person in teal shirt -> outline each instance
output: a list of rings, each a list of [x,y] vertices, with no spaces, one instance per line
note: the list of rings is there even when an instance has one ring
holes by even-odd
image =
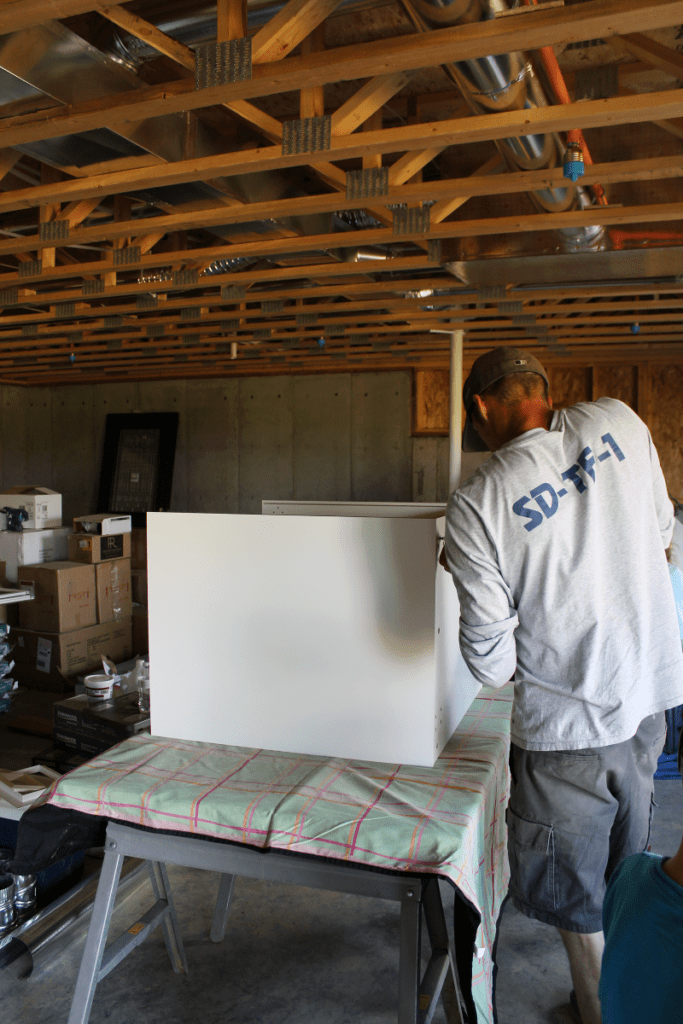
[[[599,989],[603,1024],[673,1024],[683,1019],[683,840],[676,854],[669,858],[645,852],[628,857],[616,868],[609,881],[603,906],[603,924],[605,943]]]

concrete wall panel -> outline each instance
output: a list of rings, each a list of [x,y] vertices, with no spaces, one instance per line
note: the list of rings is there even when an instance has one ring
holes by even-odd
[[[412,493],[412,447],[410,435],[410,405],[411,389],[410,374],[403,372],[353,374],[352,381],[352,439],[351,444],[352,500],[410,501]]]
[[[88,514],[96,510],[101,462],[101,451],[96,446],[96,427],[102,417],[94,388],[73,386],[52,390],[51,413],[52,487],[63,495],[63,522],[68,526],[74,516]]]
[[[437,498],[437,437],[417,437],[413,439],[412,454],[412,500],[418,502],[435,502]]]
[[[187,468],[188,512],[225,513],[239,512],[238,406],[238,380],[224,380],[187,382],[186,409],[188,462]]]
[[[350,375],[335,375],[294,377],[292,381],[293,423],[293,497],[297,500],[349,500],[351,491],[351,388]]]
[[[44,387],[26,390],[27,398],[26,433],[27,469],[30,465],[32,475],[31,479],[25,482],[51,487],[53,470],[51,417],[52,390]]]
[[[238,391],[239,443],[239,513],[261,513],[261,501],[266,498],[293,498],[293,448],[292,377],[240,378]]]
[[[2,409],[3,463],[3,474],[2,483],[5,488],[29,482],[28,477],[32,472],[32,466],[28,458],[26,421],[28,413],[29,390],[7,387],[4,391]]]
[[[144,413],[157,412],[178,412],[179,416],[175,455],[171,501],[171,512],[186,512],[188,507],[187,465],[188,461],[187,426],[186,405],[187,381],[160,381],[158,382],[144,382],[139,385],[139,406],[137,410]]]

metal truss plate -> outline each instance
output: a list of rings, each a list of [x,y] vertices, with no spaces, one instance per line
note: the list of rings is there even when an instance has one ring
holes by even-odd
[[[39,224],[39,237],[41,241],[48,241],[66,239],[69,237],[70,226],[68,220],[55,220]]]
[[[239,319],[231,319],[222,321],[220,326],[222,331],[236,331],[239,326]]]
[[[214,86],[249,80],[252,76],[252,44],[251,37],[243,38],[198,46],[195,51],[196,57],[195,86],[198,90]]]
[[[185,353],[177,353],[173,355],[174,362],[184,362],[188,361],[188,355]]]
[[[283,126],[283,132],[282,149],[283,155],[289,155],[316,152],[329,150],[331,145],[331,115],[326,116],[284,121]]]
[[[96,279],[92,281],[85,281],[82,286],[82,295],[91,295],[104,293],[105,289],[104,281],[101,279]]]
[[[188,307],[181,310],[181,320],[186,321],[196,320],[200,319],[201,312],[199,307]]]
[[[56,304],[55,309],[55,316],[70,317],[75,316],[75,302],[65,302]]]
[[[260,303],[262,313],[269,315],[282,313],[284,308],[284,300],[281,299],[277,300],[265,300]]]
[[[200,343],[200,333],[189,333],[182,336],[181,340],[184,345],[196,345]]]
[[[512,318],[512,322],[513,326],[521,327],[522,326],[529,326],[535,324],[536,319],[534,314],[524,314],[522,315],[514,315]]]
[[[174,271],[173,276],[173,282],[174,286],[186,286],[198,284],[199,275],[198,270],[194,269],[188,269],[190,270]]]
[[[67,341],[72,344],[82,342],[83,338],[83,334],[82,330],[77,332],[71,332],[67,333]]]
[[[112,339],[107,342],[107,351],[117,351],[122,350],[123,344],[122,339]]]
[[[243,301],[246,296],[246,286],[242,285],[226,285],[221,287],[221,300],[228,302]]]
[[[369,335],[360,333],[352,333],[349,337],[349,341],[351,345],[365,345],[369,343]]]
[[[112,250],[113,260],[114,266],[121,266],[139,263],[141,258],[141,251],[139,246],[129,246],[125,248]]]
[[[346,176],[346,198],[351,200],[356,199],[374,198],[388,195],[389,185],[388,168],[382,167],[380,168],[370,168],[347,171]]]
[[[304,313],[296,315],[296,326],[310,326],[316,324],[318,319],[318,313]]]
[[[10,306],[18,304],[18,289],[7,289],[0,291],[0,306]]]
[[[437,264],[441,264],[442,260],[442,246],[441,239],[430,239],[428,242],[428,262]]]
[[[345,335],[346,329],[346,325],[342,324],[329,324],[324,326],[324,333],[326,337],[340,337]]]
[[[158,297],[150,294],[142,294],[137,297],[136,302],[136,309],[154,309],[158,307]]]
[[[118,328],[123,326],[123,316],[104,316],[104,328]]]
[[[27,325],[23,325],[21,331],[23,337],[35,337],[37,334],[37,325],[33,324],[29,324]]]
[[[158,337],[163,336],[164,332],[164,324],[151,324],[147,326],[146,331],[148,337]]]
[[[407,207],[402,203],[394,208],[393,219],[393,234],[397,236],[412,234],[420,234],[430,231],[430,207],[425,205],[418,207]]]
[[[577,71],[575,75],[575,97],[576,101],[584,99],[601,99],[613,97],[618,95],[619,90],[617,65],[609,67]]]
[[[25,277],[38,276],[42,274],[42,260],[31,260],[19,264],[18,269],[18,277]]]
[[[506,289],[504,285],[496,285],[490,286],[480,287],[477,293],[479,301],[486,302],[490,302],[504,300],[506,296]]]
[[[498,312],[505,315],[522,314],[523,310],[523,305],[522,301],[507,301],[498,303]]]
[[[253,331],[253,338],[261,340],[269,339],[271,336],[271,328],[265,328],[263,329],[257,329]]]

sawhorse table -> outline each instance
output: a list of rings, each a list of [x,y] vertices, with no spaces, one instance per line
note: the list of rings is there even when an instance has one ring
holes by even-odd
[[[189,836],[182,837],[108,822],[104,862],[70,1012],[68,1024],[87,1024],[97,984],[160,924],[173,968],[177,973],[187,973],[187,965],[165,865],[172,864],[221,873],[219,892],[210,934],[213,942],[220,942],[224,936],[235,876],[244,876],[396,901],[401,906],[397,1024],[429,1024],[441,997],[449,1024],[463,1024],[462,1001],[455,961],[449,941],[437,878],[433,875],[387,873],[312,857],[298,857]],[[115,941],[105,948],[124,856],[136,857],[148,861],[155,900],[153,907]],[[423,912],[433,953],[421,979],[421,917]]]

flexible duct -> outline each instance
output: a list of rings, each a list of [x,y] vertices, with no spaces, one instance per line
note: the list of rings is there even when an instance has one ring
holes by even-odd
[[[507,54],[490,56],[459,62],[451,66],[461,92],[475,115],[512,110],[531,109],[548,105],[548,101],[531,65],[523,53],[515,51]],[[564,147],[558,135],[533,135],[500,139],[495,144],[512,170],[532,170],[557,167],[563,160]],[[508,10],[504,0],[414,0],[414,5],[424,22],[433,27],[470,23],[493,17],[496,11]],[[571,209],[585,209],[593,205],[585,189],[571,185],[534,191],[529,194],[537,208],[544,212],[558,212]],[[558,230],[566,249],[599,248],[604,228],[596,225]]]

